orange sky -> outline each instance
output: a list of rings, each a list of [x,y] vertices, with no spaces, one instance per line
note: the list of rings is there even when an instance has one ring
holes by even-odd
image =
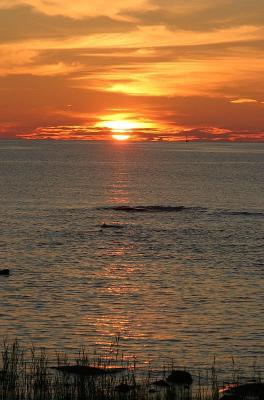
[[[59,0],[0,0],[0,138],[73,139],[108,139],[113,134],[110,121],[124,121],[135,126],[130,129],[131,140],[185,140],[186,134],[190,140],[213,140],[264,141],[264,2],[259,0],[95,0],[91,2],[84,0],[65,1]]]

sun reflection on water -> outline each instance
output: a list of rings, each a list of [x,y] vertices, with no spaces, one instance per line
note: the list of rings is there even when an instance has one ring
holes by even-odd
[[[127,158],[127,154],[125,148],[121,151],[117,151],[114,155],[115,157],[112,166],[113,169],[107,192],[106,194],[108,202],[115,204],[128,204],[130,201],[129,172],[129,168]]]
[[[106,345],[110,337],[117,335],[121,336],[123,340],[130,338],[139,338],[144,336],[141,327],[141,322],[135,320],[133,309],[127,308],[124,304],[135,302],[136,307],[137,294],[139,295],[140,288],[138,285],[138,274],[141,272],[139,267],[117,261],[104,266],[101,270],[96,272],[96,278],[104,284],[98,286],[98,295],[101,299],[100,306],[100,312],[92,322],[99,339],[97,344]],[[125,249],[116,249],[117,256],[119,257]]]

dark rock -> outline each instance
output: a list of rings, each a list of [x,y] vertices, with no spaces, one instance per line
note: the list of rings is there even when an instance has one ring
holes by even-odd
[[[115,390],[122,393],[126,393],[131,390],[132,390],[133,386],[129,385],[125,383],[122,383],[118,385],[115,388]]]
[[[190,373],[186,371],[182,370],[173,370],[167,379],[167,382],[182,385],[191,385],[193,381],[193,379]]]
[[[54,367],[52,368],[65,373],[67,373],[81,375],[88,375],[86,376],[93,375],[100,375],[117,373],[121,372],[125,370],[125,368],[114,367],[112,368],[104,368],[91,366],[71,365],[66,365],[64,366]]]
[[[0,271],[0,275],[9,276],[10,274],[10,270],[8,269],[3,269],[1,270]]]
[[[164,380],[158,380],[151,383],[153,384],[153,385],[161,387],[167,387],[170,385]]]
[[[253,400],[264,400],[264,383],[247,383],[245,384],[239,385],[226,390],[220,400],[244,400],[248,399]]]

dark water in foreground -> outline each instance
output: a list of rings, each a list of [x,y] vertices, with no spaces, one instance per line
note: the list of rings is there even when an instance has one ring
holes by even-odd
[[[74,350],[82,344],[104,346],[118,333],[128,354],[135,354],[142,360],[174,357],[176,364],[194,366],[211,365],[214,355],[222,366],[230,364],[232,355],[243,366],[256,362],[264,366],[264,298],[263,227],[264,215],[263,176],[264,144],[150,143],[146,144],[106,143],[2,141],[0,147],[1,230],[0,235],[1,268],[10,268],[13,274],[8,278],[0,277],[0,336],[17,337],[26,343],[33,342],[51,348]]]

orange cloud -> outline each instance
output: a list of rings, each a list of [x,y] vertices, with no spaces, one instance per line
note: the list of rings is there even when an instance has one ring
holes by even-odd
[[[251,103],[257,103],[257,100],[253,99],[245,98],[238,98],[240,99],[230,100],[230,102],[236,104]]]

